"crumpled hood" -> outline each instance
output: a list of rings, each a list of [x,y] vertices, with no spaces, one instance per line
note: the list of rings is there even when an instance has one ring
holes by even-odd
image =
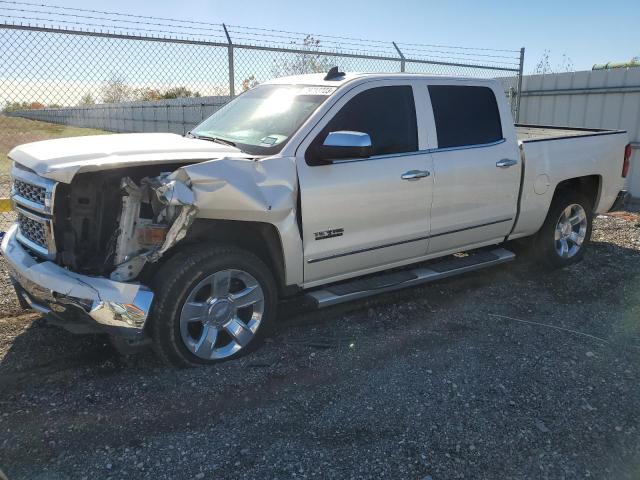
[[[16,162],[34,171],[40,176],[69,184],[77,173],[106,170],[130,166],[143,165],[149,163],[172,163],[177,162],[194,163],[226,157],[248,158],[248,154],[243,154],[239,149],[213,142],[183,137],[177,134],[163,133],[133,133],[76,137],[48,140],[21,145],[10,151],[9,157]]]

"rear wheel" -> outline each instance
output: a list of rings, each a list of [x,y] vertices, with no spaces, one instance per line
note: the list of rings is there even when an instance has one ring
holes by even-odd
[[[249,252],[233,247],[218,246],[214,247],[201,247],[192,252],[182,252],[171,259],[157,274],[156,298],[152,314],[152,332],[155,348],[161,358],[174,365],[184,367],[202,364],[210,364],[237,357],[254,349],[260,342],[275,317],[276,299],[275,283],[269,270],[262,261]]]
[[[590,240],[592,228],[592,206],[586,197],[579,192],[561,191],[554,198],[545,221],[542,227],[534,239],[534,246],[538,257],[551,267],[560,268],[580,261],[584,255],[586,246]]]

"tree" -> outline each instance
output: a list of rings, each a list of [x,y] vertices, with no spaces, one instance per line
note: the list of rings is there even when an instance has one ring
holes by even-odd
[[[132,89],[128,86],[123,78],[119,76],[113,76],[102,88],[102,101],[105,103],[114,103],[127,101],[131,100],[132,94]]]
[[[147,87],[143,87],[134,90],[132,96],[135,100],[142,101],[152,101],[159,100],[163,98],[161,92],[157,89]]]
[[[543,74],[552,73],[549,59],[550,55],[550,51],[547,49],[545,49],[533,72],[535,74]]]
[[[563,53],[562,58],[562,60],[558,67],[558,71],[561,72],[569,72],[574,71],[574,65],[570,57]]]
[[[47,108],[60,108],[60,105],[56,104],[51,104],[46,106],[42,103],[38,101],[24,101],[20,102],[6,102],[2,110],[5,113],[22,110],[37,110]]]
[[[303,45],[310,53],[301,53],[295,54],[290,59],[286,59],[279,64],[274,65],[272,69],[273,75],[277,77],[281,76],[307,74],[312,73],[320,73],[327,72],[332,66],[330,60],[324,55],[313,53],[311,52],[320,50],[320,40],[308,34],[303,41]]]
[[[167,90],[162,94],[160,98],[165,99],[187,98],[190,97],[199,97],[201,96],[199,92],[193,92],[187,88],[183,86],[174,87]]]
[[[569,72],[574,70],[574,66],[571,58],[567,55],[563,53],[561,62],[554,67],[552,67],[551,62],[551,50],[545,49],[540,59],[536,65],[532,73],[535,74],[549,74],[554,73]]]
[[[126,81],[121,77],[115,76],[106,83],[102,88],[102,101],[105,103],[113,103],[131,101],[151,101],[165,99],[172,99],[192,97],[201,97],[199,92],[194,92],[184,86],[173,87],[168,89],[163,92],[155,88],[145,87],[133,88],[127,85]]]
[[[7,101],[2,111],[6,113],[15,111],[22,110],[30,109],[30,102],[11,102]]]
[[[90,92],[84,94],[81,98],[78,105],[81,106],[88,106],[93,105],[95,104],[95,100]]]

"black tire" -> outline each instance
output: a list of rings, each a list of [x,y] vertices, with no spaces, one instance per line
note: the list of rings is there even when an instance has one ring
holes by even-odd
[[[560,268],[574,264],[582,260],[591,237],[593,215],[591,203],[588,198],[579,192],[567,190],[560,190],[555,195],[544,223],[540,230],[533,238],[533,249],[536,257],[547,267],[553,269]],[[556,228],[563,213],[566,209],[573,205],[579,205],[584,212],[586,219],[586,230],[584,233],[584,238],[575,253],[569,256],[562,256],[557,248],[560,248],[560,241],[557,241],[555,236]],[[573,241],[568,244],[574,245]],[[573,228],[579,230],[577,226]]]
[[[157,354],[165,363],[183,368],[212,364],[236,358],[252,351],[258,346],[271,329],[276,316],[277,298],[277,290],[273,275],[263,261],[250,252],[232,246],[218,245],[202,245],[177,253],[156,273],[153,285],[155,296],[151,312],[150,332],[153,340],[153,347]],[[201,358],[190,351],[181,335],[180,318],[185,301],[198,285],[211,274],[226,270],[238,270],[248,273],[258,282],[264,297],[262,318],[250,341],[233,354],[221,359],[207,359]]]

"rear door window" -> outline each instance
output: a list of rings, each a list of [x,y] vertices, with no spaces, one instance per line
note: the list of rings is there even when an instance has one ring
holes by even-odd
[[[330,132],[345,130],[367,133],[371,138],[373,150],[372,156],[418,151],[418,138],[415,105],[411,86],[386,86],[373,88],[360,93],[351,99],[334,117],[323,130],[314,143],[321,144]]]
[[[503,139],[500,115],[496,99],[492,89],[486,87],[476,86],[441,85],[429,85],[428,88],[431,100],[437,133],[438,148],[446,148],[485,144]]]

